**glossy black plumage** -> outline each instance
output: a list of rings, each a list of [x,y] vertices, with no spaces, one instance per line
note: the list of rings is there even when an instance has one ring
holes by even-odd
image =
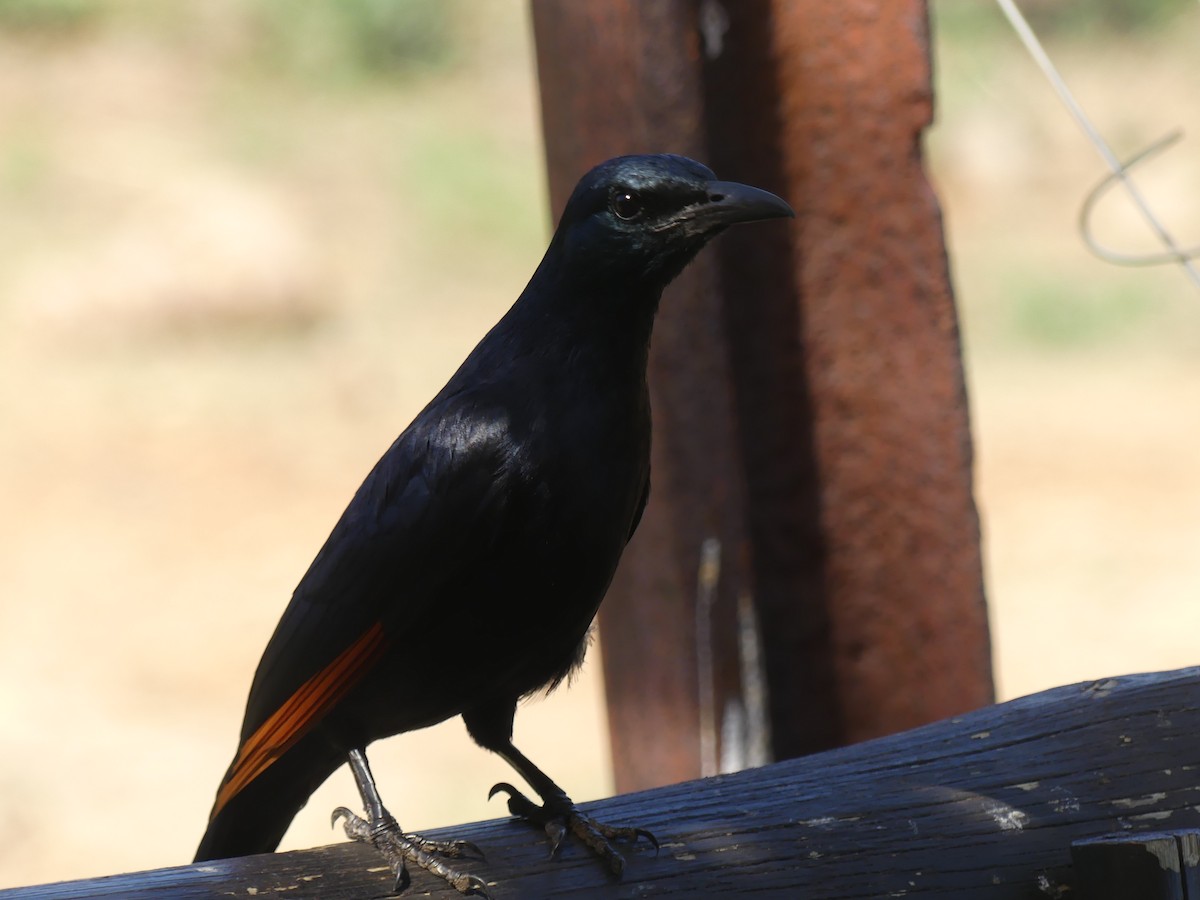
[[[372,469],[301,581],[262,657],[248,699],[239,752],[223,783],[196,860],[271,851],[311,792],[354,751],[377,739],[462,715],[476,741],[513,761],[511,722],[519,698],[562,679],[582,659],[588,629],[644,507],[649,489],[650,412],[645,376],[652,324],[662,289],[713,235],[734,222],[791,214],[784,202],[757,189],[716,181],[710,170],[680,156],[644,156],[613,159],[588,173],[574,191],[546,255],[519,299]]]

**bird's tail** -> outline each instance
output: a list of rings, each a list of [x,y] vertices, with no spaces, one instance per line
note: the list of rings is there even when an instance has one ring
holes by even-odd
[[[195,862],[270,852],[275,850],[294,817],[321,783],[347,759],[344,752],[313,736],[294,745],[251,781],[229,796],[227,786],[238,766],[236,758],[223,780],[207,828],[195,856]]]

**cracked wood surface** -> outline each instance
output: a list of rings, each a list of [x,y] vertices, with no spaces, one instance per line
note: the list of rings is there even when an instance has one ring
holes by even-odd
[[[493,897],[622,897],[762,894],[810,898],[969,897],[990,900],[1072,896],[1071,841],[1112,832],[1134,833],[1200,827],[1200,667],[1169,672],[1111,678],[1054,689],[862,744],[739,773],[675,785],[583,805],[604,821],[645,826],[662,840],[662,852],[630,847],[624,882],[610,882],[598,863],[574,845],[552,862],[539,832],[506,819],[429,832],[474,840],[489,859],[466,866],[488,880]],[[392,879],[367,848],[341,843],[329,847],[0,892],[0,900],[48,900],[52,898],[197,898],[284,895],[296,900],[386,897]],[[409,896],[458,897],[422,872],[414,872]]]

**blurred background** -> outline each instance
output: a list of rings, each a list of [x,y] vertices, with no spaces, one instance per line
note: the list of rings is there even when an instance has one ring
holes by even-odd
[[[0,887],[189,862],[235,742],[252,669],[292,589],[366,471],[522,288],[543,251],[549,228],[529,27],[523,0],[207,0],[202,4],[101,0],[0,0]],[[1119,269],[1090,257],[1075,232],[1078,207],[1106,171],[989,0],[933,0],[938,119],[927,140],[928,165],[942,201],[963,327],[998,685],[1002,699],[1087,678],[1200,664],[1195,634],[1200,623],[1200,294],[1177,267]],[[1192,0],[1046,0],[1023,4],[1070,85],[1123,159],[1179,127],[1185,142],[1137,173],[1146,193],[1183,244],[1199,243],[1200,7]],[[376,745],[372,759],[387,801],[411,830],[504,814],[485,792],[508,768],[473,745],[458,721]],[[611,792],[596,651],[573,687],[527,707],[517,718],[516,742],[582,801]],[[344,771],[318,793],[290,831],[285,848],[331,842],[329,810],[358,800]],[[1116,191],[1098,209],[1098,237],[1126,253],[1157,250],[1131,206]]]

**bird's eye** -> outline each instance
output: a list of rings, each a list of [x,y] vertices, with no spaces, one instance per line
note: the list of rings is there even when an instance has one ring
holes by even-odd
[[[644,211],[644,205],[642,199],[636,192],[628,191],[616,191],[610,201],[610,207],[615,215],[622,220],[628,221],[636,218]]]

